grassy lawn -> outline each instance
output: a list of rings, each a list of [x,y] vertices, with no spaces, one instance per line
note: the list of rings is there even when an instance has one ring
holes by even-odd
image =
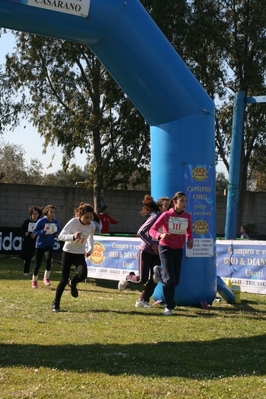
[[[52,313],[51,306],[60,273],[60,265],[55,261],[51,276],[52,286],[46,287],[42,285],[43,267],[40,271],[39,289],[31,289],[30,277],[24,278],[21,259],[0,255],[0,399],[28,398],[79,399],[97,398],[124,399],[156,398],[241,399],[266,399],[266,296],[241,293],[242,304],[230,305],[224,301],[213,303],[209,310],[185,307],[176,308],[172,317],[163,317],[163,308],[159,305],[150,309],[136,309],[134,305],[139,293],[137,289],[127,289],[123,292],[118,291],[116,282],[94,280],[79,285],[79,298],[73,299],[68,288],[63,294],[60,313]]]

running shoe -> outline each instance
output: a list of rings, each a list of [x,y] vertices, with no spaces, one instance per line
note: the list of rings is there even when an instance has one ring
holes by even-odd
[[[38,282],[36,280],[32,280],[32,288],[38,288]]]
[[[147,302],[143,300],[137,300],[135,304],[135,307],[138,308],[151,308],[151,305]]]
[[[154,266],[153,271],[154,275],[153,273],[153,280],[155,283],[159,283],[159,282],[163,283],[163,281],[161,275],[162,267],[160,266]]]
[[[165,308],[164,312],[164,316],[168,316],[172,315],[173,312],[172,309]]]
[[[43,281],[43,282],[46,286],[50,286],[51,284],[49,279],[48,278],[44,278]]]
[[[60,307],[58,302],[57,301],[53,301],[52,304],[52,311],[55,312],[59,312],[60,311]]]
[[[71,291],[71,295],[75,298],[79,297],[78,296],[78,291],[75,285],[74,287],[71,283],[71,281],[69,278],[68,284],[70,288]]]
[[[118,285],[118,289],[119,291],[123,291],[128,285],[129,284],[127,280],[126,281],[126,277],[125,277],[119,281]]]

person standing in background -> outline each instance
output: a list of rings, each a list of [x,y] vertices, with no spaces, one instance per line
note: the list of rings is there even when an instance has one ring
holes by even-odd
[[[56,208],[54,205],[48,205],[43,209],[42,213],[44,216],[38,220],[33,231],[36,236],[36,244],[35,248],[36,259],[36,263],[33,274],[32,281],[32,288],[38,288],[38,275],[39,271],[42,261],[44,254],[46,258],[46,266],[43,281],[46,286],[50,286],[50,275],[52,263],[52,255],[54,243],[54,238],[59,236],[60,230],[60,225],[57,219],[55,218]]]
[[[109,216],[109,209],[106,205],[102,207],[102,210],[100,214],[99,213],[99,217],[102,223],[102,227],[101,232],[102,234],[106,234],[109,233],[109,224],[117,224],[118,222],[118,221],[114,219]]]
[[[240,229],[240,238],[243,239],[249,239],[249,237],[247,233],[247,229],[246,226],[241,226]]]
[[[36,236],[33,232],[35,226],[37,221],[42,215],[42,208],[35,206],[30,206],[28,209],[30,217],[25,220],[21,226],[22,236],[23,236],[22,249],[20,257],[24,262],[24,276],[29,276],[30,268],[31,261],[35,253]]]

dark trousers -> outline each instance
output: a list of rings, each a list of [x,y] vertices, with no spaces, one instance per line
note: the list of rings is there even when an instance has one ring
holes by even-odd
[[[22,251],[20,255],[20,258],[24,260],[24,273],[29,273],[31,261],[35,253],[35,242],[36,240],[31,238],[25,237],[22,246]]]
[[[138,264],[140,280],[139,283],[141,283],[145,284],[144,290],[143,290],[139,299],[144,301],[149,302],[150,299],[153,293],[156,286],[156,284],[153,280],[153,267],[159,264],[160,264],[160,260],[159,255],[153,254],[143,251],[140,250],[138,256]]]
[[[37,276],[39,272],[39,268],[40,269],[43,257],[45,254],[46,264],[45,270],[49,271],[51,270],[52,262],[52,255],[53,249],[52,247],[48,247],[46,248],[36,248],[35,250],[36,260],[36,264],[34,270],[34,276]]]
[[[181,269],[182,260],[183,252],[183,248],[173,249],[166,246],[159,245],[159,252],[161,263],[163,267],[162,274],[161,273],[164,284],[163,287],[163,291],[166,303],[165,304],[168,309],[172,309],[176,306],[174,298],[175,292],[175,287],[179,284]]]
[[[68,282],[71,266],[74,265],[77,267],[77,273],[71,281],[71,283],[74,287],[78,283],[86,279],[87,275],[87,266],[84,254],[75,254],[62,251],[62,262],[61,267],[62,271],[61,278],[56,290],[55,301],[59,303],[64,290]]]
[[[149,302],[152,295],[157,284],[153,280],[153,267],[160,264],[160,260],[159,255],[153,254],[140,250],[138,253],[138,267],[139,275],[135,275],[130,274],[126,277],[127,281],[132,283],[139,284],[143,284],[145,285],[144,289],[141,294],[139,300]]]

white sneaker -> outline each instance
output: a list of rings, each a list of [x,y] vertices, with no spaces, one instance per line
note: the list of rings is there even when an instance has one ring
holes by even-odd
[[[161,282],[163,283],[161,276],[161,272],[162,268],[161,266],[154,266],[153,271],[154,275],[153,273],[153,281],[156,283]]]
[[[127,280],[126,281],[126,277],[125,277],[119,281],[118,285],[118,289],[119,291],[123,291],[128,285],[129,284]]]
[[[164,312],[164,316],[168,316],[172,315],[173,312],[172,309],[165,308]]]
[[[151,308],[151,305],[147,302],[143,300],[137,300],[135,304],[135,307],[138,308]]]

